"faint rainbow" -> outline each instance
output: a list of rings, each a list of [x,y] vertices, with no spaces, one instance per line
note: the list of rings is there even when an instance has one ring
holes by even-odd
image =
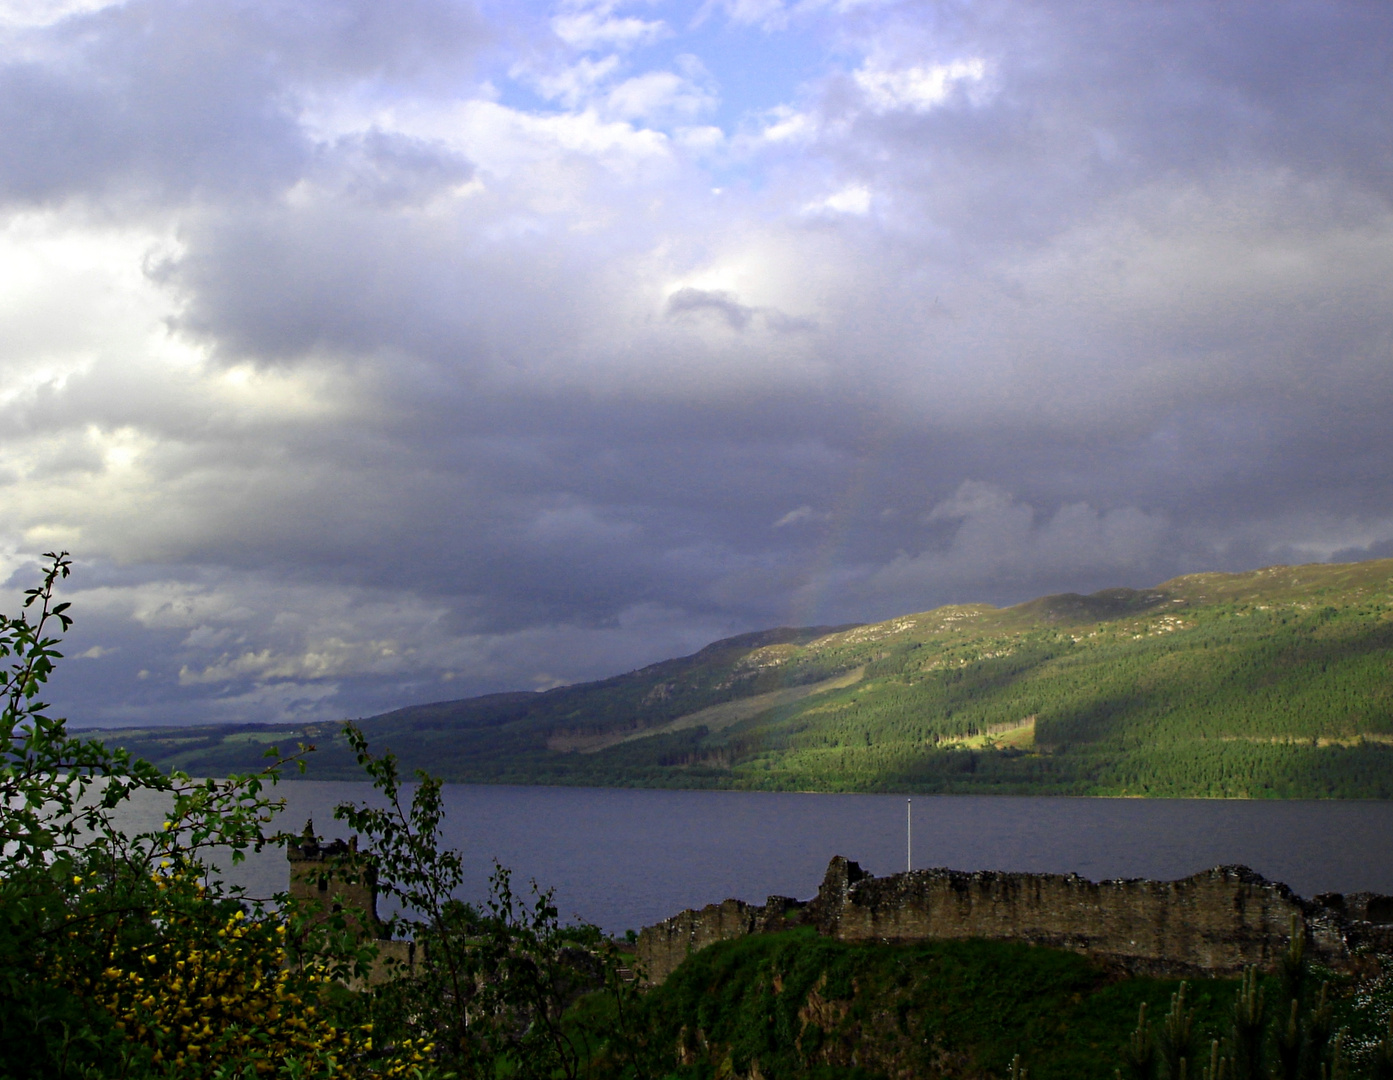
[[[794,627],[818,624],[820,608],[831,589],[831,575],[859,523],[865,522],[866,499],[871,475],[880,464],[891,433],[892,424],[884,409],[868,411],[855,462],[845,483],[834,499],[821,539],[800,575],[803,583],[791,595],[786,625]]]

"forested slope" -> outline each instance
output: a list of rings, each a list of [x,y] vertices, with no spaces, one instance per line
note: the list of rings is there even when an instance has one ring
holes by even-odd
[[[1137,795],[1393,797],[1393,560],[1184,576],[1151,589],[1047,597],[1003,610],[984,605],[950,606],[866,626],[771,631],[716,643],[697,654],[611,679],[539,694],[511,694],[407,708],[362,722],[372,739],[453,780],[823,790],[983,791]],[[347,775],[346,751],[331,729],[251,728],[120,733],[116,742],[187,769],[216,771],[249,764],[266,741],[306,738],[319,744],[314,776]]]

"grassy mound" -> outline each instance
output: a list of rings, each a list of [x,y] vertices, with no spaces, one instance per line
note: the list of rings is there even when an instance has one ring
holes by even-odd
[[[1144,1001],[1154,1017],[1165,1013],[1178,982],[1122,976],[1074,953],[1010,943],[979,941],[944,941],[910,945],[844,944],[805,930],[722,942],[690,957],[646,1002],[660,1065],[679,1077],[761,1076],[769,1080],[812,1077],[865,1078],[930,1075],[948,1077],[1009,1076],[1015,1054],[1035,1080],[1111,1080]],[[1207,1053],[1209,1039],[1225,1033],[1237,981],[1206,978],[1190,984],[1197,1044]]]

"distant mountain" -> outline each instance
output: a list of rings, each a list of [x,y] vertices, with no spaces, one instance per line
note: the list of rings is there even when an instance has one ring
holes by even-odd
[[[454,781],[841,791],[987,792],[1240,797],[1393,797],[1393,560],[1188,575],[1149,589],[1049,596],[1001,610],[984,604],[949,606],[868,625],[772,630],[718,641],[697,653],[605,680],[537,693],[514,693],[408,707],[360,722],[374,744]],[[352,778],[356,769],[333,725],[212,727],[111,732],[108,739],[165,765],[207,774],[253,767],[267,743],[315,742],[311,777]]]

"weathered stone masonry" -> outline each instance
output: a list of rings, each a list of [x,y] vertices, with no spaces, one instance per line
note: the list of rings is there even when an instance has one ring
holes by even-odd
[[[345,904],[352,910],[362,913],[369,923],[368,929],[376,935],[381,927],[376,908],[377,896],[375,868],[364,859],[350,878],[335,877],[331,869],[337,865],[359,863],[356,835],[347,843],[339,838],[321,846],[313,832],[312,823],[307,823],[305,834],[298,843],[289,843],[286,851],[289,864],[289,891],[292,898],[303,901],[318,901],[335,911]]]
[[[378,951],[378,960],[369,973],[368,984],[375,985],[401,971],[412,970],[415,959],[414,942],[387,939],[382,936],[385,929],[377,913],[377,873],[370,861],[358,855],[356,835],[347,843],[339,838],[321,846],[314,832],[312,822],[307,822],[301,842],[288,844],[286,851],[289,868],[289,892],[293,898],[304,901],[318,901],[324,905],[320,918],[326,918],[332,913],[345,908],[351,924],[357,924],[360,912]],[[337,868],[353,871],[346,875],[334,875]]]
[[[651,984],[661,983],[686,956],[718,941],[805,925],[841,941],[913,942],[935,939],[986,938],[1051,946],[1098,956],[1138,972],[1182,974],[1195,972],[1237,973],[1250,963],[1269,968],[1287,947],[1294,916],[1314,960],[1339,969],[1350,966],[1361,952],[1393,953],[1393,898],[1365,894],[1320,896],[1309,902],[1243,866],[1224,866],[1169,883],[1139,879],[1092,882],[1078,876],[958,871],[931,868],[877,879],[840,855],[833,859],[816,897],[808,902],[772,896],[760,907],[733,900],[682,913],[640,932],[637,959]]]

